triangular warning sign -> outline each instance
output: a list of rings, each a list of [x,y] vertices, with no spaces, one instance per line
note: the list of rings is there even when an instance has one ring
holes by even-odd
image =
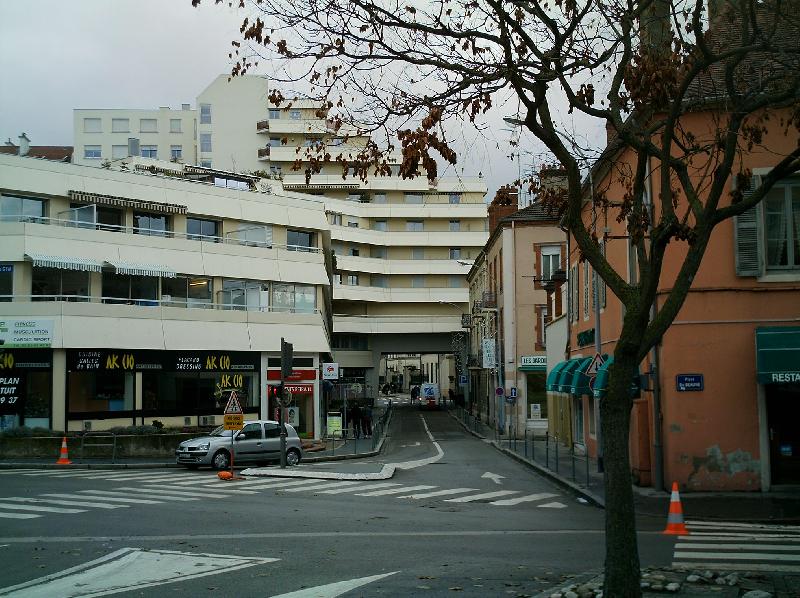
[[[590,363],[585,372],[585,375],[592,377],[597,375],[598,371],[605,361],[601,354],[596,353],[592,359],[591,363]]]
[[[243,412],[237,396],[235,392],[233,392],[230,397],[225,408],[224,413],[225,415],[232,414],[242,414]]]

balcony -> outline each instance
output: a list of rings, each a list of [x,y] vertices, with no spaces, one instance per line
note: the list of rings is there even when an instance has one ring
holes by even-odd
[[[269,120],[263,120],[257,122],[257,127],[256,125],[257,132],[268,132],[270,129],[269,124]]]
[[[461,330],[459,316],[436,316],[414,315],[382,316],[368,316],[334,315],[334,331],[338,333],[389,334],[428,333],[447,333]]]
[[[470,270],[469,262],[465,260],[435,259],[411,260],[375,258],[355,256],[343,256],[337,255],[337,268],[342,271],[390,275],[436,275],[466,275]]]
[[[271,151],[270,153],[271,148],[269,146],[267,147],[258,149],[258,158],[259,160],[264,159],[268,159],[270,156]]]
[[[342,300],[389,303],[462,303],[466,305],[468,301],[468,288],[430,287],[417,288],[409,287],[378,287],[359,285],[334,285],[333,300],[338,301]],[[460,316],[456,316],[457,326],[453,329],[460,329]]]

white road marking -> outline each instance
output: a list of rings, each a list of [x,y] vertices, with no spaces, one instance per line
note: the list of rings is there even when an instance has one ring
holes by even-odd
[[[222,495],[228,496],[243,495],[252,495],[258,492],[251,490],[237,489],[233,486],[224,487],[220,483],[212,489],[178,486],[163,484],[153,485],[148,483],[141,486],[141,488],[149,490],[156,490],[174,493],[180,495],[198,496],[201,492],[203,496]]]
[[[357,496],[382,496],[386,495],[399,494],[405,492],[417,490],[423,490],[435,488],[438,486],[426,485],[419,485],[417,486],[413,486],[407,487],[382,490],[378,490],[373,492],[361,493],[354,494]]]
[[[702,538],[705,540],[709,540],[713,539],[718,540],[745,539],[752,540],[767,541],[775,539],[786,539],[800,542],[800,538],[795,534],[786,534],[782,533],[768,534],[714,531],[716,532],[705,532],[691,531],[692,537]]]
[[[0,512],[0,518],[15,519],[27,519],[38,518],[42,515],[30,514],[10,513],[6,513]]]
[[[696,527],[705,527],[731,529],[738,528],[769,530],[777,530],[794,531],[800,534],[800,528],[794,525],[764,524],[719,521],[721,522],[694,520],[686,520],[687,526]]]
[[[286,481],[286,478],[282,478],[276,482],[265,482],[262,484],[250,486],[247,488],[255,489],[259,489],[263,488],[268,489],[281,489],[287,487],[315,484],[319,484],[322,480],[318,479],[309,478],[299,479],[294,479],[290,481]]]
[[[398,573],[398,571],[388,573],[342,581],[315,587],[307,588],[273,597],[274,598],[335,598],[360,587],[389,576]]]
[[[78,492],[90,495],[95,495],[118,497],[123,502],[144,503],[155,504],[158,502],[166,502],[170,500],[170,497],[159,495],[150,494],[138,496],[135,499],[130,497],[130,493],[126,492],[95,490],[82,490]],[[199,500],[194,498],[175,497],[174,500],[182,501],[186,501]]]
[[[514,494],[518,494],[520,491],[505,490],[499,491],[490,492],[450,499],[445,499],[445,502],[450,502],[463,503],[492,498]]]
[[[123,490],[129,492],[134,492],[138,495],[161,497],[179,500],[198,500],[201,498],[227,498],[225,494],[203,493],[200,497],[198,492],[191,492],[167,490],[147,488],[127,487],[118,487],[114,489],[118,491]]]
[[[107,503],[116,503],[114,502],[128,503],[126,502],[145,504],[161,504],[162,501],[149,500],[145,499],[131,499],[110,497],[103,495],[92,496],[90,491],[78,491],[86,494],[54,493],[40,495],[45,496],[59,498],[75,499],[84,500],[88,498],[100,500]]]
[[[314,485],[303,486],[285,489],[279,489],[280,492],[292,493],[317,490],[322,490],[334,488],[340,488],[344,486],[351,486],[357,483],[350,481],[345,481],[341,482],[330,482]]]
[[[483,479],[489,479],[493,480],[496,484],[500,485],[502,483],[500,480],[505,478],[505,476],[486,471],[481,477]]]
[[[426,433],[437,451],[437,455],[428,458],[391,464],[387,464],[387,466],[392,466],[396,469],[400,469],[405,470],[412,469],[437,462],[444,457],[444,452],[434,438],[429,429],[425,418],[420,414]]]
[[[449,495],[475,491],[478,489],[470,488],[457,488],[453,489],[448,489],[425,493],[405,495],[396,498],[401,498],[421,499],[439,496]]]
[[[694,549],[739,550],[767,551],[778,550],[788,552],[800,552],[800,545],[784,544],[755,545],[751,544],[721,544],[711,543],[685,542],[680,541],[675,549]],[[681,537],[680,540],[689,539],[686,537]]]
[[[777,560],[796,561],[800,562],[800,555],[788,554],[779,554],[775,553],[769,554],[750,553],[712,552],[704,552],[684,551],[678,550],[675,551],[674,558],[699,559],[711,558],[735,560]]]
[[[8,501],[21,502],[53,504],[65,506],[79,506],[106,509],[126,508],[129,505],[116,505],[100,502],[94,502],[67,500],[49,499],[18,497],[5,497],[1,500]]]
[[[525,502],[537,501],[556,496],[558,494],[548,493],[537,493],[539,494],[534,494],[491,502],[490,504],[498,506],[510,506],[519,504]]]
[[[102,596],[198,578],[274,562],[279,559],[269,558],[243,557],[230,555],[187,553],[163,550],[147,550],[136,548],[123,548],[98,559],[20,584],[0,589],[0,595],[22,598],[49,598],[53,596]]]
[[[378,483],[360,484],[354,481],[355,486],[349,486],[349,487],[320,491],[319,494],[338,494],[369,489],[374,489],[385,488],[400,485],[396,483]]]
[[[782,564],[776,565],[771,565],[756,563],[748,563],[744,565],[741,563],[721,563],[708,562],[702,561],[702,569],[729,570],[768,571],[776,571],[783,572],[800,573],[800,566]],[[691,561],[674,561],[672,564],[673,567],[696,567],[699,563]]]
[[[4,503],[0,503],[0,509],[5,509],[29,511],[34,511],[58,513],[73,514],[86,512],[86,510],[55,507],[51,507],[31,505]]]
[[[566,505],[562,503],[558,502],[553,502],[542,505],[537,505],[539,509],[540,508],[566,508]]]
[[[41,471],[36,469],[4,469],[0,471],[0,475],[17,475],[26,472],[30,472]]]

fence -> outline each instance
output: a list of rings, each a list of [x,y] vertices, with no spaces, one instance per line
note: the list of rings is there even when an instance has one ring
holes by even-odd
[[[326,450],[318,455],[330,456],[367,453],[375,451],[388,430],[389,420],[393,404],[389,403],[383,410],[376,405],[372,415],[380,414],[373,418],[372,428],[370,436],[360,437],[360,434],[355,434],[352,426],[344,427],[341,436],[334,437],[326,435],[324,439]]]
[[[602,474],[598,473],[596,461],[582,451],[576,451],[574,445],[567,447],[559,439],[552,436],[548,432],[536,435],[534,430],[518,430],[513,424],[505,435],[497,426],[490,426],[463,408],[457,408],[456,413],[457,417],[469,430],[494,440],[496,444],[554,472],[558,475],[588,489],[601,490],[603,485]]]

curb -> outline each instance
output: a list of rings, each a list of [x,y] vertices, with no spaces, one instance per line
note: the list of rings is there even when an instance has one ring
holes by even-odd
[[[500,446],[495,441],[487,439],[485,436],[471,430],[460,420],[450,412],[450,416],[464,428],[468,433],[482,440],[493,447],[500,452],[533,469],[538,473],[546,477],[583,498],[595,506],[605,509],[605,502],[604,498],[586,489],[571,481],[566,479],[546,468],[510,450]]]

